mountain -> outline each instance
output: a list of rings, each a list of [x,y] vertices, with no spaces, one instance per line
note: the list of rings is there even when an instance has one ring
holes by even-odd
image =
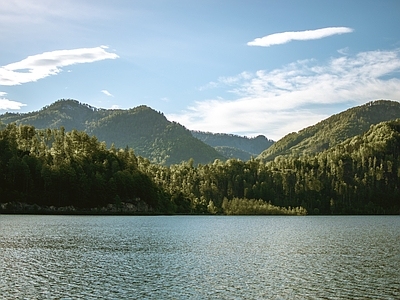
[[[137,157],[131,149],[108,149],[95,137],[90,137],[86,132],[74,130],[65,132],[64,128],[49,130],[37,130],[32,126],[0,123],[0,157],[0,211],[17,212],[39,211],[43,206],[50,207],[81,209],[101,208],[100,213],[110,204],[119,212],[129,208],[129,212],[146,211],[169,213],[185,213],[264,214],[288,212],[299,214],[307,212],[313,214],[400,214],[400,118],[371,125],[362,133],[337,142],[344,134],[351,135],[367,123],[383,117],[390,118],[398,108],[398,103],[387,101],[376,101],[344,112],[315,125],[348,126],[340,130],[334,128],[322,135],[318,130],[313,136],[332,135],[332,141],[337,143],[326,150],[316,153],[303,151],[303,155],[285,155],[266,162],[260,159],[242,160],[233,158],[226,160],[215,160],[209,164],[199,164],[195,167],[191,161],[171,166],[151,163],[142,157]],[[82,123],[88,131],[108,136],[112,134],[115,141],[127,142],[125,131],[133,131],[127,136],[144,143],[153,137],[153,149],[160,147],[175,155],[179,149],[190,149],[197,157],[196,146],[201,150],[202,145],[214,150],[192,136],[188,130],[176,123],[165,121],[163,115],[145,106],[141,106],[127,111],[117,110],[96,110],[86,105],[81,115],[84,120],[84,113],[91,118]],[[81,116],[70,112],[80,108],[81,103],[73,102],[57,103],[59,111],[49,109],[35,118],[33,114],[19,114],[19,118],[30,118],[32,122],[57,121],[56,115],[65,122]],[[7,118],[14,118],[18,122],[17,114],[7,114]],[[316,129],[312,126],[300,132]],[[187,141],[194,143],[187,147]],[[25,211],[26,203],[30,208]]]
[[[58,128],[62,126],[68,131],[75,129],[81,131],[85,130],[86,124],[94,121],[99,118],[103,110],[92,107],[86,104],[83,104],[75,100],[60,100],[48,106],[43,107],[41,110],[27,113],[6,113],[0,116],[0,121],[7,124],[11,123],[32,125],[39,129],[50,128]]]
[[[153,163],[170,165],[186,161],[193,157],[194,163],[207,163],[219,159],[226,159],[220,153],[210,146],[193,137],[190,131],[178,123],[168,121],[164,115],[144,105],[127,110],[117,109],[98,109],[86,104],[81,103],[75,100],[60,100],[35,112],[25,113],[6,113],[0,116],[0,121],[4,123],[28,124],[40,129],[64,127],[67,132],[74,129],[94,135],[101,141],[105,141],[109,147],[113,144],[118,148],[132,147],[136,154],[147,158]]]
[[[267,203],[280,207],[302,208],[311,214],[400,214],[400,123],[400,119],[375,124],[362,134],[354,136],[324,151],[299,157],[288,155],[266,162],[255,159],[245,161],[234,159],[219,161],[206,165],[201,165],[196,168],[186,163],[171,167],[158,166],[161,170],[154,167],[144,172],[153,176],[165,191],[169,191],[173,195],[174,203],[180,207],[179,211],[183,212],[189,209],[196,213],[255,214],[262,213]]]
[[[348,138],[361,134],[369,129],[371,125],[400,118],[400,103],[396,101],[382,100],[376,100],[363,105],[351,108],[343,112],[334,115],[312,126],[306,128],[296,133],[290,133],[275,143],[269,148],[261,153],[258,158],[265,160],[272,160],[276,157],[282,155],[298,155],[318,153],[334,146],[342,142]]]
[[[252,138],[244,137],[236,135],[230,134],[219,133],[215,133],[196,131],[191,131],[193,136],[197,138],[207,144],[213,147],[220,153],[224,156],[230,158],[236,158],[240,159],[244,161],[248,160],[252,157],[256,157],[263,151],[270,147],[274,142],[274,141],[268,139],[262,135]]]

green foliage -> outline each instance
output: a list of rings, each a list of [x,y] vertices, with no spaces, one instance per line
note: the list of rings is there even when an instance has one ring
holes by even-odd
[[[274,156],[273,160],[252,159],[245,161],[234,159],[223,160],[215,159],[212,163],[195,165],[193,159],[169,165],[156,164],[144,157],[135,155],[130,147],[118,148],[113,145],[109,148],[95,137],[81,131],[60,129],[37,130],[33,126],[10,124],[0,131],[0,204],[14,201],[23,202],[31,205],[64,207],[69,206],[88,209],[113,205],[118,209],[128,204],[161,213],[227,214],[287,214],[291,215],[318,214],[400,214],[400,119],[371,125],[364,133],[350,137],[322,152]],[[172,132],[188,132],[176,123],[167,123],[166,130]],[[148,120],[157,114],[145,107],[140,107],[147,115]],[[152,128],[142,129],[150,132]]]
[[[281,207],[273,205],[269,202],[266,202],[261,199],[257,200],[253,199],[245,199],[233,198],[231,201],[225,198],[222,204],[224,214],[229,215],[306,215],[307,211],[301,207],[290,208]]]
[[[193,158],[196,163],[207,163],[217,159],[226,159],[213,148],[193,137],[189,130],[177,123],[168,121],[163,114],[143,105],[129,110],[115,109],[98,109],[74,100],[60,100],[38,111],[24,114],[14,113],[7,113],[0,116],[0,121],[8,124],[14,122],[18,124],[31,125],[39,129],[56,129],[62,126],[67,131],[75,130],[84,131],[90,135],[94,135],[101,141],[105,141],[108,146],[114,145],[119,148],[129,147],[134,149],[136,154],[148,158],[152,163],[169,165],[179,163]]]
[[[64,128],[48,130],[36,130],[33,126],[23,125],[16,126],[13,122],[0,132],[0,179],[1,203],[16,201],[43,206],[54,206],[58,207],[73,206],[79,208],[89,208],[102,207],[112,203],[111,199],[138,204],[138,202],[146,204],[153,211],[158,210],[159,203],[164,201],[162,195],[149,176],[138,170],[138,160],[131,149],[119,150],[114,148],[108,149],[94,137],[90,137],[86,133],[77,131],[65,132]]]
[[[234,158],[246,161],[252,158],[258,156],[253,154],[234,147],[222,146],[218,146],[214,147],[219,153],[225,157],[230,158]]]
[[[315,125],[306,128],[296,133],[290,133],[275,143],[269,148],[260,154],[259,158],[267,161],[272,160],[276,157],[282,155],[293,155],[314,154],[328,149],[344,141],[348,138],[361,134],[369,129],[371,125],[386,121],[392,120],[400,117],[400,103],[396,101],[379,100],[349,109],[343,112],[332,116],[322,121]]]
[[[261,160],[252,159],[246,162],[231,158],[225,162],[216,159],[212,164],[194,166],[188,162],[168,167],[154,166],[150,168],[139,164],[139,168],[148,173],[159,187],[171,195],[182,193],[182,197],[191,202],[191,212],[198,213],[204,212],[215,213],[265,214],[267,210],[274,211],[273,207],[287,207],[293,207],[302,212],[306,211],[311,214],[345,214],[400,213],[400,120],[376,124],[365,133],[349,139],[328,150],[313,155],[293,156],[278,156],[272,161],[266,163]]]

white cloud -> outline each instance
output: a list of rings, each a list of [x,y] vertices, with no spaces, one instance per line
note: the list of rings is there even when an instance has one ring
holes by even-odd
[[[314,30],[298,31],[277,33],[254,39],[254,40],[247,43],[248,46],[257,46],[268,47],[273,45],[284,44],[294,40],[312,40],[319,39],[334,35],[353,32],[353,28],[343,27],[330,27],[326,28],[318,29]]]
[[[68,50],[58,50],[50,52],[45,52],[41,54],[30,56],[18,62],[9,64],[5,66],[0,67],[0,85],[6,85],[8,86],[17,85],[29,82],[33,82],[51,75],[56,75],[62,71],[62,67],[82,63],[90,63],[107,59],[114,59],[119,58],[117,54],[108,52],[105,50],[109,47],[103,46],[90,48],[83,48]]]
[[[102,93],[110,97],[114,97],[114,95],[112,95],[109,91],[105,90],[101,90]]]
[[[349,47],[345,47],[345,48],[338,49],[337,52],[342,55],[348,55],[349,53]]]
[[[9,100],[4,97],[8,94],[5,92],[0,92],[0,110],[15,110],[22,109],[20,108],[27,105],[16,101]]]
[[[400,70],[400,50],[380,51],[363,52],[353,56],[344,56],[333,58],[322,64],[315,60],[307,60],[299,61],[271,71],[261,70],[245,76],[241,73],[235,77],[221,78],[214,85],[223,86],[235,93],[236,98],[231,100],[217,99],[211,99],[197,102],[191,107],[179,114],[168,115],[169,119],[179,122],[188,128],[214,132],[227,132],[253,136],[259,134],[264,134],[269,138],[278,139],[290,132],[297,131],[307,126],[312,125],[336,112],[334,105],[358,105],[372,100],[381,99],[400,100],[400,80],[397,74]]]
[[[112,105],[110,109],[118,109],[121,107],[118,105]]]

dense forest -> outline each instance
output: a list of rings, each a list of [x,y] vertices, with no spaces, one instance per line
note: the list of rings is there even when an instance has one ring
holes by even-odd
[[[361,134],[369,129],[371,125],[400,118],[400,103],[396,101],[381,100],[372,101],[363,105],[354,107],[338,114],[336,114],[314,125],[301,130],[296,133],[294,132],[287,135],[262,152],[258,158],[262,159],[266,161],[271,160],[280,155],[293,155],[314,154],[331,148],[351,137]]]
[[[102,211],[107,206],[129,208],[135,212],[167,213],[252,214],[400,214],[400,119],[372,125],[369,130],[346,140],[327,150],[314,154],[278,156],[269,161],[254,159],[246,161],[231,159],[224,161],[216,159],[213,163],[194,165],[193,160],[168,166],[153,163],[147,159],[136,155],[132,149],[111,147],[84,132],[73,130],[68,132],[63,128],[57,129],[37,130],[33,126],[9,124],[0,131],[0,203],[4,211],[9,211],[16,202],[34,205],[38,209],[45,206],[64,207],[72,206],[77,209]]]
[[[15,201],[42,206],[54,206],[59,207],[72,206],[80,208],[98,207],[117,202],[122,198],[140,202],[151,207],[157,207],[160,192],[150,178],[138,170],[136,157],[131,149],[118,150],[114,147],[107,149],[104,143],[99,143],[95,137],[89,137],[86,133],[77,131],[65,132],[64,127],[58,130],[50,129],[38,131],[32,126],[10,124],[0,132],[0,188],[1,202]]]
[[[237,198],[242,199],[260,199],[271,204],[284,207],[303,207],[311,214],[362,214],[385,213],[400,213],[400,162],[399,158],[400,146],[400,120],[377,124],[373,126],[365,133],[349,139],[328,150],[314,155],[292,156],[280,156],[268,162],[253,159],[245,162],[234,159],[223,162],[217,160],[213,163],[195,168],[189,163],[173,166],[169,168],[157,166],[143,169],[154,179],[156,183],[172,194],[180,194],[195,207],[204,207],[208,203],[223,209],[226,201]]]
[[[193,137],[190,131],[183,126],[175,122],[168,121],[164,115],[146,106],[140,106],[133,109],[127,110],[120,110],[107,116],[88,126],[86,132],[90,135],[95,135],[100,141],[108,141],[111,146],[110,140],[117,147],[123,148],[127,146],[134,149],[136,154],[148,158],[152,163],[169,165],[179,163],[193,158],[198,163],[207,163],[216,159],[223,159],[225,158],[212,147]]]
[[[112,144],[119,148],[129,147],[135,149],[135,154],[149,159],[152,163],[168,165],[179,163],[193,158],[196,163],[209,163],[216,159],[225,160],[229,157],[239,158],[245,160],[255,157],[270,146],[272,142],[264,137],[246,138],[232,135],[192,132],[176,122],[170,122],[163,114],[144,105],[129,109],[101,109],[69,99],[62,99],[38,111],[26,113],[7,113],[0,115],[0,122],[7,124],[13,123],[33,126],[37,129],[58,129],[63,126],[67,132],[74,130],[83,131],[90,135],[94,135],[101,141],[105,141],[109,148]]]
[[[108,149],[104,142],[99,142],[97,138],[81,131],[73,130],[67,133],[63,127],[59,129],[36,130],[33,126],[25,125],[17,125],[13,123],[7,125],[1,124],[0,140],[0,211],[7,212],[14,212],[65,211],[74,212],[78,211],[98,213],[211,213],[219,212],[228,214],[239,213],[234,208],[227,205],[225,211],[205,203],[193,201],[182,191],[177,187],[168,190],[153,177],[156,173],[155,168],[163,169],[162,165],[152,164],[149,160],[135,155],[131,148],[119,149],[113,146]],[[260,213],[287,214],[296,214],[305,212],[299,209],[287,209],[268,204],[254,203]],[[176,165],[177,174],[186,164]]]

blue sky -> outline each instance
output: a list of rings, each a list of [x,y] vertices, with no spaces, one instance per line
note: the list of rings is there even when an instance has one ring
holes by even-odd
[[[190,129],[253,136],[261,134],[275,140],[353,106],[379,99],[400,100],[400,1],[337,0],[333,1],[256,1],[220,0],[180,1],[148,0],[144,1],[126,0],[107,1],[103,0],[0,0],[0,113],[35,111],[60,99],[70,98],[101,108],[131,108],[144,104],[164,113],[168,119],[176,121]]]

